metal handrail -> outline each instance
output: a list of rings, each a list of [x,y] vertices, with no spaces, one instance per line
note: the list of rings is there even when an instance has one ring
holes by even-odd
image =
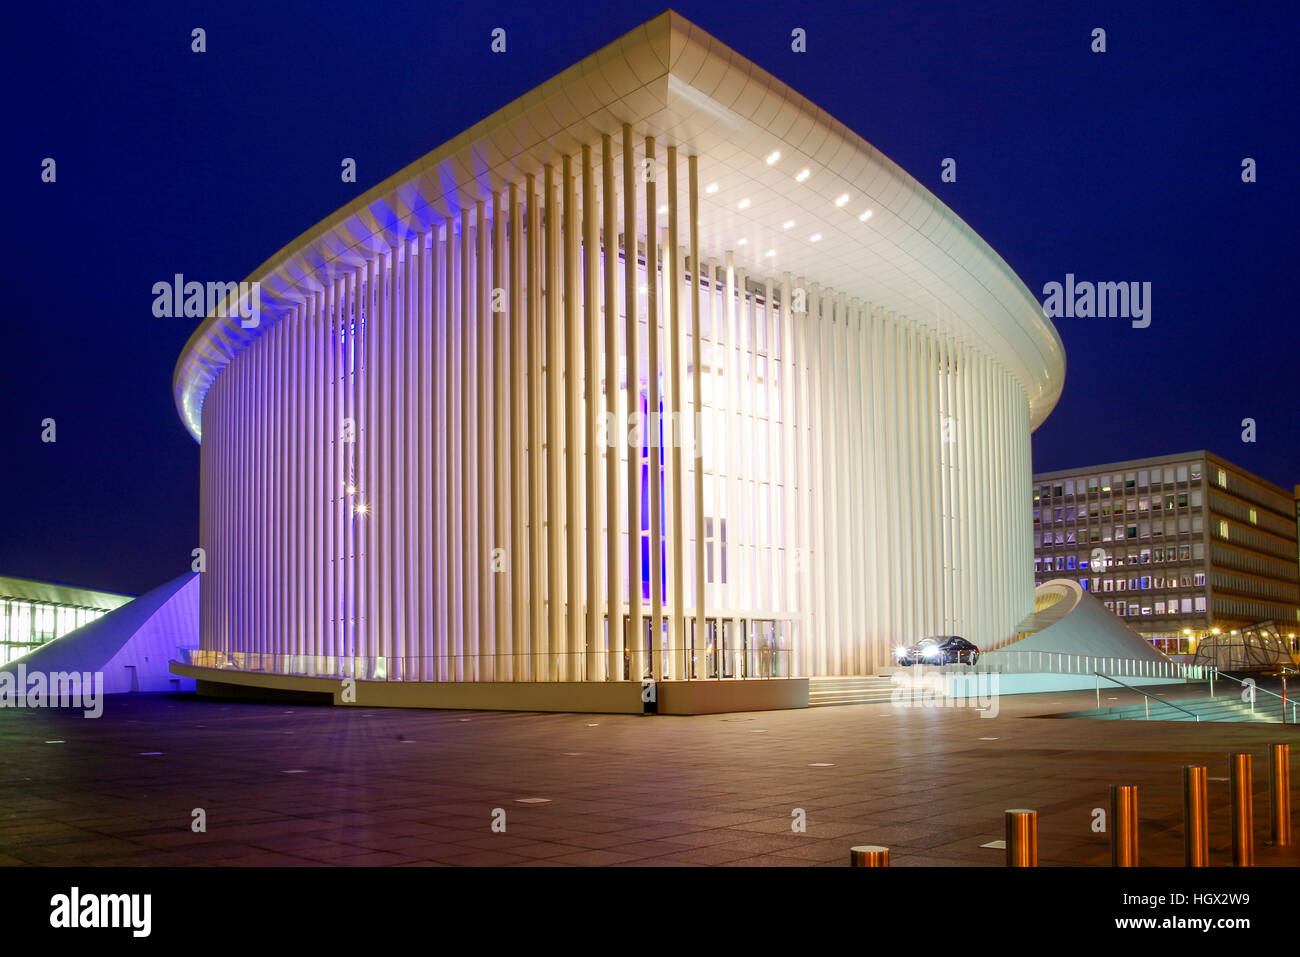
[[[1146,700],[1147,716],[1149,720],[1149,699],[1155,696],[1149,694],[1141,689],[1121,681],[1111,676],[1103,674],[1099,672],[1094,672],[1095,677],[1106,679],[1143,695]],[[1188,710],[1177,705],[1170,701],[1159,699],[1161,703],[1166,704],[1183,713],[1193,716],[1195,721],[1199,724],[1199,714]]]
[[[1246,681],[1238,678],[1229,673],[1221,671],[1215,667],[1214,672],[1219,677],[1225,677],[1238,683],[1244,686]],[[1283,696],[1259,686],[1257,682],[1253,682],[1253,686],[1257,691],[1274,696],[1284,700]]]
[[[1080,674],[1095,673],[1098,667],[1105,667],[1129,677],[1145,677],[1201,680],[1209,671],[1208,667],[1174,661],[1169,659],[1131,659],[1112,656],[1083,655],[1061,652],[1001,648],[982,653],[976,665],[940,666],[946,670],[1011,673],[1022,672]]]
[[[1286,724],[1286,707],[1289,702],[1292,708],[1292,723],[1296,723],[1296,702],[1288,699],[1286,695],[1280,695],[1261,686],[1252,680],[1251,687],[1252,691],[1251,698],[1251,709],[1254,713],[1255,693],[1256,691],[1265,693],[1277,698],[1282,702],[1282,713],[1283,723]],[[1236,682],[1242,686],[1246,686],[1246,681],[1238,678],[1229,673],[1220,671],[1217,667],[1213,669],[1213,673],[1220,677],[1225,677]],[[1282,682],[1285,689],[1285,676]]]

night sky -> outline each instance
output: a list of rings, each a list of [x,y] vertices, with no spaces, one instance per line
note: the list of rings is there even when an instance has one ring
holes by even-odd
[[[170,388],[173,366],[196,321],[153,317],[151,285],[173,277],[240,280],[284,244],[367,188],[662,10],[662,1],[612,3],[188,3],[145,1],[122,5],[22,4],[6,12],[3,36],[8,115],[1,161],[6,188],[0,457],[0,573],[138,593],[187,570],[197,539],[199,450],[174,411]],[[1299,5],[1283,3],[938,3],[684,2],[674,8],[844,122],[932,190],[998,251],[1039,299],[1049,280],[1152,282],[1151,327],[1138,330],[1122,319],[1057,319],[1067,356],[1065,395],[1033,441],[1036,471],[1207,448],[1289,489],[1300,477],[1295,419],[1297,212]],[[505,27],[509,52],[490,54],[489,33]],[[358,183],[339,181],[344,156],[358,159]],[[208,53],[190,52],[192,28],[206,29]],[[807,29],[808,53],[789,50],[794,27]],[[1107,53],[1089,51],[1094,27],[1107,30]],[[957,159],[957,183],[940,181],[944,157]],[[41,183],[43,158],[57,161],[57,183]],[[41,420],[57,421],[57,443],[41,442]],[[1244,157],[1256,159],[1258,182],[1242,183]],[[1257,443],[1240,440],[1245,417],[1257,420]]]

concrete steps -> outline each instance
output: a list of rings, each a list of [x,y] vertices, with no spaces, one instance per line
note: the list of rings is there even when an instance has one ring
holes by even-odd
[[[896,687],[888,677],[870,676],[848,676],[844,677],[814,677],[809,679],[809,707],[861,704],[890,703]]]
[[[1257,700],[1255,710],[1235,696],[1218,696],[1211,698],[1177,699],[1178,709],[1168,703],[1152,700],[1149,707],[1149,714],[1142,703],[1067,713],[1057,716],[1084,718],[1099,720],[1150,720],[1195,722],[1198,715],[1201,722],[1280,723],[1280,708],[1269,708],[1267,704]]]

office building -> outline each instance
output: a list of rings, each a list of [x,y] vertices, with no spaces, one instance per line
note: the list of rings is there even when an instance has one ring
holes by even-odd
[[[1188,652],[1201,637],[1270,621],[1287,637],[1300,631],[1300,586],[1297,581],[1297,527],[1294,498],[1283,489],[1209,452],[1200,451],[1037,474],[1033,478],[1034,570],[1037,582],[1067,577],[1098,596],[1116,614],[1165,651]]]

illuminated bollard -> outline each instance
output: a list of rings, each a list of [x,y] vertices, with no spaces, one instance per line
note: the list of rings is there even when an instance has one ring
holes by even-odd
[[[871,845],[854,846],[850,849],[851,861],[851,867],[889,867],[889,851],[887,847]]]
[[[1232,862],[1235,867],[1254,867],[1252,770],[1252,756],[1248,753],[1233,753],[1230,758],[1230,784],[1232,840]]]
[[[1005,823],[1006,867],[1038,867],[1037,811],[1028,809],[1007,809],[1005,813]]]
[[[1203,766],[1183,766],[1184,835],[1185,867],[1209,867],[1208,835],[1207,768]]]
[[[1291,845],[1291,821],[1289,755],[1289,744],[1272,744],[1270,748],[1270,801],[1271,845],[1283,847]]]
[[[1137,787],[1133,785],[1113,785],[1110,789],[1111,865],[1117,867],[1138,867],[1138,802]]]

